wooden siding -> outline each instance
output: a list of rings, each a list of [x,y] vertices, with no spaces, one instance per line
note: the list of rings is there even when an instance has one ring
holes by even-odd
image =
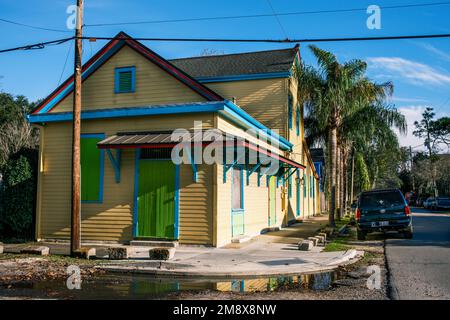
[[[83,110],[140,106],[206,101],[207,100],[169,74],[129,47],[125,46],[83,82],[82,93],[82,100]],[[131,67],[136,66],[136,73],[135,92],[115,94],[115,68],[120,67]],[[63,112],[72,111],[73,95],[69,93],[51,112]]]
[[[270,145],[268,139],[263,136],[260,139],[254,136],[255,132],[257,134],[258,132],[254,130],[252,131],[248,131],[241,129],[229,121],[230,120],[224,119],[221,115],[217,119],[217,128],[227,133],[238,136],[244,138],[250,142],[260,146],[269,150],[277,154],[284,155],[284,152],[279,149],[279,146],[274,145]]]
[[[268,227],[268,218],[269,210],[268,206],[269,194],[268,188],[266,182],[267,177],[262,175],[260,187],[257,184],[257,173],[251,174],[249,185],[246,184],[246,171],[244,171],[244,209],[245,213],[244,222],[244,234],[247,236],[255,236],[260,234],[262,230]],[[216,165],[217,179],[217,213],[216,219],[217,223],[216,242],[216,246],[220,247],[230,243],[232,239],[231,224],[231,200],[232,182],[231,169],[227,173],[227,178],[225,184],[223,181],[223,165]],[[276,224],[272,226],[281,226],[284,221],[284,216],[281,205],[281,186],[276,189]]]
[[[40,181],[41,188],[40,192],[41,206],[38,214],[39,228],[38,233],[39,237],[49,239],[69,239],[70,233],[71,130],[70,123],[48,123],[44,128],[45,139],[41,151],[43,155],[43,169]],[[82,204],[82,240],[125,241],[132,239],[132,212],[133,208],[135,156],[134,150],[124,150],[122,154],[121,175],[120,183],[115,182],[114,171],[107,155],[104,160],[104,192],[103,203],[97,204]],[[82,133],[105,133],[108,137],[118,132],[131,131],[166,130],[181,128],[193,129],[194,120],[202,120],[205,128],[211,127],[214,123],[212,114],[198,114],[196,115],[179,115],[84,121],[82,125]],[[203,191],[208,189],[201,182],[209,183],[211,174],[202,169],[199,174],[200,184],[194,187],[187,182],[188,176],[192,174],[192,169],[188,166],[181,169],[182,182],[186,189],[180,191],[180,209],[189,207],[192,200],[194,210],[187,213],[195,217],[192,223],[197,224],[195,236],[186,231],[186,219],[180,215],[180,233],[181,241],[197,238],[210,241],[211,237],[211,226],[205,227],[205,217],[212,216],[210,205],[194,206],[203,201],[205,195]]]
[[[215,233],[216,235],[216,239],[215,243],[217,247],[221,247],[231,242],[231,184],[231,170],[228,171],[226,183],[223,182],[223,165],[217,165],[215,166],[217,177],[217,199],[216,226],[217,229]]]
[[[193,171],[190,165],[182,165],[180,172],[180,230],[179,228],[180,243],[199,244],[213,245],[213,237],[212,233],[213,227],[213,191],[211,187],[213,179],[213,166],[207,165],[202,165],[198,166],[198,183],[193,182]]]
[[[225,98],[229,100],[236,98],[236,104],[256,119],[269,128],[276,131],[281,135],[285,136],[286,111],[287,95],[286,79],[265,79],[263,80],[254,80],[227,82],[208,83],[207,86]]]

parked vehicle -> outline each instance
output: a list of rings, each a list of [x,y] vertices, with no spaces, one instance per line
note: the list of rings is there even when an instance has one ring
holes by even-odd
[[[418,197],[416,201],[415,205],[419,207],[422,207],[424,202],[425,198],[421,197]]]
[[[434,197],[430,197],[428,198],[424,201],[423,206],[426,210],[427,209],[433,210],[435,208],[436,202],[435,198]]]
[[[450,198],[446,197],[440,197],[436,199],[435,206],[436,209],[450,209]]]
[[[405,238],[410,239],[413,237],[413,230],[411,212],[409,207],[405,199],[400,190],[396,189],[386,189],[382,190],[374,190],[361,193],[359,196],[355,213],[357,224],[357,236],[359,240],[364,240],[368,233],[379,231],[397,231],[403,234]]]

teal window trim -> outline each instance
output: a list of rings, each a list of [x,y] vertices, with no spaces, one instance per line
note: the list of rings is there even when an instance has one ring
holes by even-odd
[[[115,92],[116,94],[125,93],[131,93],[135,92],[135,67],[133,66],[131,67],[124,67],[116,68],[115,71]],[[120,90],[120,74],[125,72],[131,72],[131,86],[129,90]]]
[[[292,198],[292,176],[289,176],[288,181],[288,197],[289,199]]]
[[[304,184],[303,185],[303,195],[305,199],[307,195],[307,183],[306,174],[304,174],[303,177]]]
[[[175,206],[174,227],[174,239],[179,239],[179,230],[180,210],[180,165],[176,165],[175,168]]]
[[[139,176],[139,168],[141,152],[141,149],[136,149],[135,152],[135,162],[134,183],[134,192],[133,213],[133,237],[135,238],[137,237],[138,223],[138,198]]]
[[[289,129],[292,129],[293,123],[293,106],[292,97],[290,94],[288,97],[288,125]]]
[[[313,178],[314,177],[310,176],[310,197],[313,197]]]
[[[99,159],[100,163],[99,170],[100,170],[99,177],[99,191],[98,198],[95,200],[81,200],[81,203],[86,204],[104,203],[103,202],[104,180],[104,150],[100,148],[100,154]],[[105,134],[101,133],[97,134],[82,134],[80,135],[80,139],[87,138],[96,138],[100,140],[104,140],[105,138]],[[82,184],[80,180],[80,189]],[[80,165],[81,167],[81,162]],[[82,180],[82,175],[81,178]]]
[[[242,166],[240,165],[238,166],[234,166],[234,167],[232,170],[232,182],[231,187],[233,191],[234,187],[234,175],[236,170],[233,170],[235,169],[239,170],[240,178],[240,204],[240,208],[233,208],[234,199],[232,197],[232,212],[237,212],[244,211],[245,207],[244,203],[244,171]]]
[[[299,136],[300,136],[300,108],[298,104],[297,103],[296,112],[296,135]]]

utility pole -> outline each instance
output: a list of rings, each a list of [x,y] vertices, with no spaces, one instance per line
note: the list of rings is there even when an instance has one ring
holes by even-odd
[[[412,148],[410,145],[409,149],[410,159],[410,168],[412,180],[412,186],[414,193],[415,191],[415,182],[413,170],[413,157]]]
[[[82,72],[82,42],[83,10],[83,0],[77,0],[77,16],[75,38],[75,52],[74,75],[73,115],[73,121],[72,126],[73,130],[72,141],[72,184],[71,229],[71,255],[74,256],[76,252],[81,248],[81,197],[80,199],[81,181],[80,154],[80,132],[81,98]]]

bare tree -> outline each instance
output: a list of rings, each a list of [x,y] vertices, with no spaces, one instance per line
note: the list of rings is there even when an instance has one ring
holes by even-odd
[[[18,152],[23,148],[30,148],[32,149],[38,147],[38,135],[36,130],[23,118],[20,118],[13,122],[8,122],[4,124],[0,127],[0,167],[6,163],[10,156]]]

